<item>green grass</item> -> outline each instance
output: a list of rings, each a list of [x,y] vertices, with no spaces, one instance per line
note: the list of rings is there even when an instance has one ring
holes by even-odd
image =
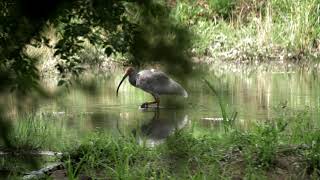
[[[193,40],[194,51],[198,56],[209,55],[224,60],[235,60],[239,59],[248,60],[274,60],[270,57],[277,56],[276,61],[283,57],[289,59],[298,54],[314,54],[318,45],[320,29],[318,15],[320,2],[317,0],[304,1],[284,0],[278,0],[266,1],[262,0],[256,1],[252,0],[248,1],[217,0],[207,1],[183,1],[178,1],[176,5],[172,10],[172,17],[178,22],[188,26],[193,33],[198,37]],[[229,54],[233,50],[240,51],[235,54]],[[285,51],[280,54],[279,51]]]
[[[170,6],[170,21],[178,27],[185,27],[192,32],[193,35],[191,40],[192,44],[191,50],[194,56],[200,57],[201,61],[205,61],[202,57],[210,57],[209,62],[221,61],[228,62],[240,61],[247,62],[265,62],[285,60],[308,62],[314,60],[319,61],[320,35],[319,17],[320,9],[320,4],[319,0],[296,1],[294,0],[241,0],[237,1],[233,0],[212,0],[208,1],[196,0],[182,0],[176,2],[175,6]],[[128,60],[126,55],[115,54],[112,58],[106,58],[106,55],[102,49],[85,41],[83,53],[78,54],[88,69],[97,69],[104,72],[108,70],[108,66],[114,62],[122,62]],[[50,78],[55,76],[54,66],[59,59],[53,56],[54,50],[43,45],[39,47],[28,46],[25,53],[32,58],[39,58],[39,68],[42,73],[42,77]],[[129,15],[128,19],[133,22],[137,22],[141,15],[138,7],[130,3],[126,3],[127,10]],[[43,29],[43,35],[50,39],[52,45],[56,43],[59,38],[55,29],[51,24]],[[156,41],[164,36],[170,37],[170,32],[162,32],[157,29],[149,32],[152,37]]]
[[[231,116],[226,104],[212,85],[207,82],[212,91],[212,95],[217,96],[224,121],[224,132],[210,129],[203,133],[196,132],[196,122],[190,127],[177,131],[166,139],[164,143],[152,148],[144,144],[140,145],[135,137],[128,133],[121,135],[103,131],[95,131],[82,135],[65,124],[67,118],[58,116],[44,115],[25,115],[18,118],[10,135],[10,141],[16,150],[44,150],[63,151],[65,156],[61,159],[54,159],[65,162],[69,179],[75,179],[79,176],[84,174],[94,178],[105,177],[112,179],[189,179],[230,179],[234,177],[241,177],[249,179],[274,178],[280,169],[285,172],[285,177],[294,179],[307,178],[317,179],[320,175],[320,123],[313,120],[312,113],[309,109],[299,111],[281,107],[275,107],[278,112],[277,117],[269,121],[256,123],[246,129],[235,126],[236,120],[236,115]],[[259,61],[303,59],[303,57],[315,56],[319,44],[320,27],[319,22],[320,4],[319,0],[298,1],[292,0],[238,0],[214,0],[208,1],[192,0],[181,0],[171,7],[170,17],[179,25],[183,25],[189,28],[196,36],[192,40],[192,45],[194,56],[209,56],[214,60],[220,59],[224,61]],[[55,60],[51,57],[53,53],[49,48],[29,48],[25,52],[32,57]],[[88,59],[88,53],[99,66],[103,64],[100,51],[88,45],[86,52],[81,55],[83,59]],[[1,157],[0,169],[11,169],[18,168],[14,172],[25,170],[15,165],[16,159]],[[285,161],[299,165],[298,169],[291,169],[283,166],[280,161]],[[57,38],[53,29],[49,27],[48,34],[53,39]],[[43,64],[44,68],[54,67],[49,64]],[[74,119],[79,123],[81,114]]]
[[[197,133],[197,122],[193,122],[192,126],[177,131],[166,139],[164,143],[151,148],[144,143],[139,143],[135,136],[127,133],[123,135],[111,133],[107,131],[94,131],[82,136],[73,132],[57,126],[58,118],[50,116],[27,116],[19,120],[11,137],[12,144],[20,150],[34,149],[43,150],[60,150],[65,153],[61,160],[66,163],[66,170],[70,179],[75,179],[83,174],[94,178],[107,177],[113,179],[202,179],[214,177],[218,179],[228,179],[234,177],[244,177],[252,179],[265,177],[269,178],[276,173],[276,169],[283,168],[289,178],[308,177],[315,178],[319,177],[320,149],[319,123],[312,122],[311,114],[307,109],[300,112],[296,112],[278,107],[278,117],[273,121],[256,123],[247,129],[230,126],[227,131],[216,131],[212,129],[204,133]],[[295,171],[281,167],[281,161],[290,161],[299,165],[299,171]],[[8,162],[13,162],[3,158],[2,167],[9,167]],[[20,167],[21,172],[26,168]],[[20,169],[16,168],[16,172]]]
[[[106,177],[113,179],[207,179],[213,177],[220,179],[227,179],[241,177],[249,179],[272,178],[276,176],[295,179],[308,178],[319,179],[320,147],[320,124],[315,116],[319,115],[319,110],[306,107],[305,109],[291,109],[284,104],[274,107],[275,114],[274,118],[263,121],[252,122],[248,127],[244,127],[238,119],[233,117],[228,104],[228,98],[222,98],[223,93],[227,93],[223,79],[211,75],[208,79],[206,92],[218,97],[216,104],[220,106],[224,119],[224,123],[217,127],[204,127],[196,118],[190,119],[192,123],[183,129],[177,131],[166,139],[163,143],[150,148],[147,143],[140,143],[144,133],[139,130],[142,122],[136,122],[129,126],[120,123],[120,130],[124,133],[119,133],[115,126],[107,126],[106,130],[87,127],[86,120],[99,115],[100,114],[83,115],[84,109],[76,112],[54,113],[49,113],[22,115],[16,119],[9,140],[16,150],[46,150],[61,151],[65,154],[62,159],[56,157],[55,161],[63,161],[66,165],[66,170],[70,179],[75,179],[83,175],[95,178]],[[19,176],[21,172],[25,172],[29,167],[23,167],[23,159],[16,163],[14,158],[1,157],[0,169],[11,169]],[[117,116],[109,115],[102,121],[116,121]],[[68,108],[61,105],[59,110]],[[77,96],[83,101],[85,97]],[[67,97],[60,100],[67,101]],[[136,129],[134,135],[132,129]],[[78,105],[82,101],[77,101]]]
[[[289,177],[308,177],[306,176],[318,177],[319,167],[318,168],[319,145],[314,142],[312,146],[305,149],[296,149],[289,144],[286,138],[287,132],[283,126],[279,124],[266,123],[264,124],[258,124],[249,131],[237,130],[226,132],[222,137],[213,132],[209,134],[195,137],[191,129],[186,129],[178,131],[168,138],[164,144],[152,148],[138,144],[136,140],[133,136],[125,136],[115,137],[105,133],[95,133],[87,139],[82,142],[80,147],[75,149],[65,156],[65,160],[71,169],[75,169],[72,173],[75,177],[81,174],[85,174],[95,178],[104,177],[108,177],[112,179],[148,179],[152,178],[159,179],[192,179],[216,177],[218,179],[228,178],[236,176],[233,171],[236,168],[249,178],[266,176],[264,177],[268,177],[268,172],[280,167],[278,160],[282,157],[290,157],[303,160],[299,161],[294,162],[302,166],[300,171],[303,172],[311,171],[306,174],[299,174],[300,172],[291,172],[287,169]],[[320,137],[316,130],[310,133],[311,141],[318,141]],[[299,144],[305,144],[307,139],[300,139]],[[236,165],[237,162],[243,162],[241,166]],[[288,148],[283,152],[284,146]],[[308,165],[303,166],[304,162]]]
[[[129,135],[116,137],[106,133],[94,133],[87,139],[83,140],[80,147],[69,152],[64,159],[69,165],[70,169],[74,169],[71,173],[76,177],[81,174],[85,174],[95,178],[104,177],[108,177],[114,179],[148,179],[152,178],[159,179],[199,179],[214,177],[218,179],[227,179],[233,177],[262,178],[260,177],[270,178],[270,172],[274,171],[278,168],[283,168],[280,162],[286,158],[301,166],[298,172],[286,169],[288,178],[308,177],[317,178],[319,175],[319,132],[316,125],[310,128],[306,136],[296,136],[299,131],[292,128],[299,128],[299,119],[303,118],[307,124],[309,120],[307,114],[302,115],[298,113],[288,117],[282,117],[275,122],[256,123],[250,129],[242,130],[235,127],[223,133],[211,131],[207,133],[195,136],[194,128],[187,128],[177,131],[172,135],[166,139],[165,143],[155,147],[151,148],[147,146],[138,144],[134,136]]]
[[[41,150],[62,151],[68,149],[78,142],[76,140],[77,131],[67,128],[63,121],[65,119],[58,116],[52,115],[36,115],[31,113],[30,115],[23,115],[17,119],[17,121],[11,132],[10,137],[11,143],[16,150]]]

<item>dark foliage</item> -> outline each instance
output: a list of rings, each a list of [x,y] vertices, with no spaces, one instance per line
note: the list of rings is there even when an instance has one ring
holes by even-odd
[[[38,59],[30,57],[26,55],[26,49],[27,45],[38,46],[43,43],[50,47],[49,40],[40,34],[47,23],[53,24],[59,33],[59,41],[54,45],[55,53],[59,60],[55,66],[60,74],[60,80],[58,85],[64,85],[69,86],[71,77],[78,76],[85,70],[83,64],[83,59],[79,58],[79,54],[84,52],[83,42],[89,42],[100,49],[104,49],[105,54],[109,56],[115,53],[121,53],[129,58],[126,63],[136,66],[141,66],[152,63],[162,64],[171,73],[177,75],[182,75],[191,71],[188,50],[190,46],[190,41],[191,35],[185,28],[174,23],[169,16],[169,9],[165,3],[159,1],[125,0],[121,1],[115,0],[74,0],[70,1],[54,0],[10,0],[0,2],[0,86],[1,93],[15,92],[19,96],[26,96],[29,92],[34,91],[46,96],[39,86],[39,72],[36,65]],[[10,130],[10,125],[6,124],[4,113],[2,113],[0,123],[1,138],[6,142],[7,137]],[[140,15],[138,19],[132,20],[126,9],[128,4],[134,6]]]

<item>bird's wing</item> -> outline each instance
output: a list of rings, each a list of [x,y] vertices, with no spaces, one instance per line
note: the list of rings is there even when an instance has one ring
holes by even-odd
[[[138,87],[150,93],[157,94],[157,95],[166,94],[171,94],[182,95],[185,97],[189,96],[188,95],[184,88],[179,84],[170,78],[164,73],[160,71],[152,70],[145,70],[138,73],[137,83],[137,87]]]

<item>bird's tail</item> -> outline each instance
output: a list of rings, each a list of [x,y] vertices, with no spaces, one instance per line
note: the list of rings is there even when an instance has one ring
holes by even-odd
[[[183,90],[182,96],[185,98],[188,98],[188,94],[186,90]]]

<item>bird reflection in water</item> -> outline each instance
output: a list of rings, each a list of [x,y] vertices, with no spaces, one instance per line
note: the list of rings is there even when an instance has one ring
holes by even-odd
[[[134,130],[132,131],[136,137],[140,145],[141,144],[145,144],[146,146],[153,147],[156,145],[161,144],[165,139],[166,138],[177,130],[179,130],[185,127],[188,123],[188,117],[183,111],[179,111],[154,109],[155,110],[147,110],[149,111],[153,111],[154,115],[152,119],[146,123],[141,126],[140,127],[138,131]]]

